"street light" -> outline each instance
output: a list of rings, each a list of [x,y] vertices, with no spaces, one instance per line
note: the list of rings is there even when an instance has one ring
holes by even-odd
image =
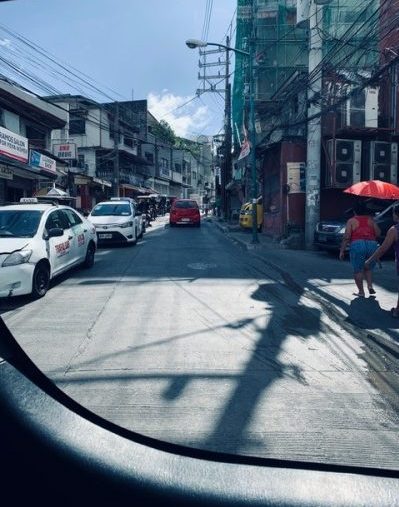
[[[218,43],[209,42],[196,39],[187,39],[186,44],[190,49],[201,48],[208,46],[215,46],[223,48],[227,51],[231,51],[245,56],[249,58],[249,88],[250,110],[250,116],[251,134],[250,138],[251,148],[251,165],[252,187],[252,243],[259,243],[257,227],[257,186],[256,163],[256,141],[255,118],[254,93],[254,85],[253,66],[254,52],[253,43],[250,44],[250,50],[249,52]]]

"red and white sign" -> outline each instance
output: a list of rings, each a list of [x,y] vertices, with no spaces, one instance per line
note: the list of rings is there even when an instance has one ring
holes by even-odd
[[[238,161],[244,158],[249,155],[250,151],[250,144],[248,140],[244,140],[241,146],[241,149],[240,154],[238,158]]]
[[[62,159],[69,160],[76,159],[77,157],[76,148],[76,144],[74,143],[65,143],[63,144],[53,144],[53,154],[59,158]]]
[[[28,139],[17,134],[3,127],[0,127],[0,153],[6,156],[25,163],[28,161],[29,154],[28,143]]]

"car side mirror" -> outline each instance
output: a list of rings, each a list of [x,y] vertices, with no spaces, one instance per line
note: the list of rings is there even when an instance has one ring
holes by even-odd
[[[64,232],[65,231],[61,228],[53,228],[48,231],[47,236],[48,238],[55,237],[59,237],[63,236]]]

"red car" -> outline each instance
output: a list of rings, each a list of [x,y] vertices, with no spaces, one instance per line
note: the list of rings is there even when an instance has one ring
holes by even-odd
[[[201,225],[200,213],[198,205],[196,201],[188,199],[176,199],[173,203],[170,212],[170,220],[169,222],[171,227],[178,225],[192,225],[198,227]]]

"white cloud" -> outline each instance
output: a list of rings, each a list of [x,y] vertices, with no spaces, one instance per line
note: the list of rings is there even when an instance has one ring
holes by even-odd
[[[212,120],[211,113],[206,105],[199,103],[196,99],[186,104],[192,97],[177,96],[167,90],[163,90],[160,94],[150,92],[147,98],[149,111],[159,120],[163,119],[169,123],[178,136],[189,138],[193,137],[193,133],[199,134],[207,129],[210,125]]]

